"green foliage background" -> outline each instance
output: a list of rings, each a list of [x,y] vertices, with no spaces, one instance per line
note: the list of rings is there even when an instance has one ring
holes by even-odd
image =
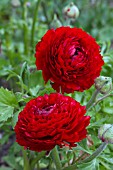
[[[23,162],[21,148],[15,141],[15,137],[13,129],[18,118],[18,114],[29,100],[39,95],[54,92],[49,83],[45,86],[41,72],[36,70],[34,53],[36,44],[50,27],[55,13],[62,24],[65,25],[65,20],[62,13],[62,9],[71,2],[68,0],[33,0],[29,1],[30,5],[27,6],[28,1],[24,0],[20,0],[20,4],[18,7],[14,7],[11,0],[1,0],[0,3],[0,69],[0,130],[1,137],[0,142],[0,166],[1,164],[0,170],[23,170]],[[113,0],[74,0],[73,2],[76,4],[80,12],[79,16],[75,22],[71,23],[72,27],[76,26],[82,28],[96,38],[97,41],[101,47],[101,53],[105,62],[101,75],[106,76],[113,77]],[[98,138],[98,130],[101,125],[107,123],[113,124],[113,96],[111,96],[102,101],[86,113],[91,116],[91,122],[88,128],[88,133],[93,143],[89,149],[86,139],[80,142],[77,147],[72,150],[66,148],[58,150],[63,155],[62,164],[63,166],[74,157],[78,157],[81,151],[87,154],[92,154],[101,142]],[[79,170],[91,169],[92,170],[113,170],[113,145],[109,144],[105,151],[96,159],[86,164],[78,165]],[[73,98],[80,102],[84,106],[89,100],[94,90],[94,85],[90,89],[82,93],[77,92],[73,94]],[[48,155],[48,158],[44,157],[40,162],[40,168],[48,168],[49,163],[51,162],[51,158]],[[5,154],[4,153],[4,146],[11,142],[12,141]],[[35,28],[33,33],[33,21],[35,20]],[[32,153],[36,159],[37,153]],[[100,93],[98,97],[103,97]],[[28,151],[28,155],[30,155],[30,151]]]

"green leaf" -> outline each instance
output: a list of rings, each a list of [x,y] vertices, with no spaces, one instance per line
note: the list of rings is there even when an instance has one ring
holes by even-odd
[[[111,170],[111,169],[108,164],[101,160],[100,159],[100,163],[107,169],[105,170]]]
[[[1,58],[0,59],[0,76],[5,76],[9,74],[9,70],[12,70],[12,66],[8,63],[10,62],[5,60],[7,59]]]
[[[33,97],[34,95],[36,98],[38,91],[39,93],[39,91],[41,87],[42,86],[37,85],[37,86],[29,89],[29,90]]]
[[[105,161],[111,164],[113,164],[113,158],[107,158],[109,157],[105,155],[101,155],[101,157],[99,158],[101,158]]]
[[[3,157],[3,159],[8,165],[14,169],[18,170],[22,170],[21,166],[17,163],[15,157],[12,155],[7,156]]]
[[[7,119],[13,116],[14,107],[10,106],[0,103],[0,121],[2,122],[3,121],[7,121]]]
[[[45,89],[39,91],[39,96],[44,96],[42,95],[46,94],[54,93],[56,91],[54,89],[50,87],[46,87]]]
[[[104,118],[102,118],[102,119],[90,124],[87,128],[88,129],[95,128],[96,127],[100,127],[102,123],[106,121],[106,117]]]
[[[99,170],[99,163],[95,158],[93,161],[86,163],[82,163],[79,165],[77,165],[78,169],[79,170]]]
[[[5,136],[4,134],[0,140],[0,144],[2,145],[4,144],[8,141],[9,137],[9,134],[5,134]]]
[[[24,62],[21,69],[20,74],[21,78],[22,77],[27,66],[27,64],[28,63]]]
[[[107,27],[103,27],[99,32],[99,38],[101,38],[101,40],[106,41],[112,40],[113,38],[113,31],[109,26]],[[104,36],[103,37],[103,35],[104,35]]]
[[[106,106],[103,110],[104,112],[109,114],[113,114],[113,107],[108,107]]]
[[[78,150],[83,151],[89,154],[93,154],[92,153],[89,149],[87,145],[87,140],[85,139],[84,138],[81,142],[77,143],[77,147],[74,147],[73,150]]]
[[[4,89],[2,86],[0,89],[0,122],[8,121],[7,120],[7,119],[12,117],[13,115],[13,113],[15,106],[17,109],[18,105],[17,100],[14,94],[12,94],[14,93],[8,90],[9,89]]]
[[[12,106],[13,107],[18,106],[18,104],[15,96],[13,92],[8,90],[9,89],[4,89],[2,86],[0,89],[0,103],[1,103]]]
[[[13,169],[9,167],[2,166],[1,165],[0,170],[13,170]]]
[[[18,116],[21,111],[23,108],[20,108],[19,111],[15,112],[12,118],[12,127],[14,128],[16,124],[16,123],[18,120]]]

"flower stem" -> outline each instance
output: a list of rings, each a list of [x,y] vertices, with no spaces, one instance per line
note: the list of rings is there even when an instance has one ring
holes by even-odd
[[[63,170],[77,170],[78,169],[76,164],[72,164],[74,165],[71,165],[67,167],[63,168]]]
[[[37,170],[41,170],[39,164],[39,162],[37,162]]]
[[[93,94],[91,98],[87,104],[86,107],[87,111],[88,110],[92,107],[92,105],[94,102],[99,92],[100,91],[96,89]]]
[[[106,94],[106,95],[100,98],[94,103],[92,104],[92,108],[93,107],[100,102],[106,98],[110,96],[113,96],[113,94]],[[90,109],[89,107],[88,111]]]
[[[27,18],[27,10],[26,1],[28,0],[24,0],[23,5],[23,10],[22,17],[24,21],[23,27],[23,31],[24,45],[24,54],[27,55],[29,50],[28,49],[28,31]]]
[[[41,3],[41,4],[44,16],[45,16],[47,25],[48,27],[48,29],[50,29],[50,25],[48,15],[47,16],[46,4],[43,0]]]
[[[36,163],[44,156],[46,152],[45,151],[41,151],[43,152],[38,153],[38,156],[32,160],[31,165],[32,169],[33,169]]]
[[[31,170],[29,162],[27,155],[26,149],[25,151],[23,147],[22,149],[23,156],[24,162],[24,169],[22,170]]]
[[[77,157],[79,158],[75,160],[76,162],[76,163],[80,161],[87,153],[85,152],[79,157]]]
[[[55,146],[51,153],[52,158],[56,166],[56,168],[57,170],[61,170],[62,169],[62,165],[61,164],[58,152],[56,147]]]
[[[100,155],[102,151],[106,148],[107,144],[108,143],[103,142],[92,155],[87,158],[79,163],[78,165],[83,163],[87,163],[91,161]],[[76,167],[78,170],[77,165],[78,164],[75,164],[71,165],[67,167],[63,168],[63,170],[76,170]]]
[[[96,150],[93,154],[84,160],[79,163],[86,163],[91,161],[100,155],[102,151],[106,148],[107,144],[108,143],[103,142]]]
[[[95,90],[91,98],[87,104],[86,107],[87,111],[88,110],[92,107],[93,107],[95,100],[98,94],[99,92],[100,94],[100,91],[104,86],[106,83],[105,81],[101,86],[101,87]]]
[[[35,26],[37,15],[39,5],[41,0],[37,0],[36,7],[34,13],[33,21],[32,25],[31,34],[31,45],[33,48],[34,42],[34,36],[35,30]]]

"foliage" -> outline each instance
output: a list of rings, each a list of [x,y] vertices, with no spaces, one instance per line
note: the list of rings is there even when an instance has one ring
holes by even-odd
[[[45,85],[43,80],[41,71],[36,70],[34,53],[35,45],[50,27],[55,13],[62,25],[66,25],[66,23],[61,10],[71,1],[67,0],[47,1],[33,0],[32,1],[20,0],[20,5],[16,7],[13,4],[11,0],[0,0],[0,37],[1,35],[0,44],[0,119],[0,166],[1,164],[0,170],[19,170],[23,169],[23,161],[21,148],[15,141],[15,135],[13,129],[18,118],[18,114],[29,100],[43,94],[54,92],[49,82]],[[90,162],[80,164],[81,161],[91,154],[97,149],[101,142],[98,136],[98,130],[100,126],[106,123],[113,124],[113,92],[111,91],[109,96],[96,104],[88,110],[87,115],[91,115],[91,122],[88,128],[88,138],[80,142],[76,147],[71,150],[67,148],[58,149],[61,156],[62,164],[64,168],[72,163],[77,163],[77,169],[82,170],[82,169],[101,170],[113,170],[113,145],[110,143],[101,155]],[[71,22],[71,26],[81,27],[95,38],[101,47],[101,51],[105,64],[101,73],[101,75],[113,78],[113,31],[112,27],[113,23],[113,4],[112,0],[77,0],[74,2],[80,10],[80,14],[75,22]],[[37,167],[49,169],[50,168],[55,169],[51,158],[51,152],[46,156],[31,151],[27,151],[27,155],[32,166],[32,169]],[[69,95],[85,106],[90,99],[95,88],[93,85],[90,89],[82,93],[78,92]],[[98,94],[96,101],[104,96],[104,94]],[[37,165],[35,164],[40,157],[42,156]],[[35,21],[34,28],[33,25],[33,21]]]

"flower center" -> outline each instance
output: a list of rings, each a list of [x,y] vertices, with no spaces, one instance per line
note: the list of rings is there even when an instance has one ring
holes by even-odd
[[[43,107],[42,108],[42,109],[38,111],[38,114],[48,115],[49,114],[54,110],[55,106],[56,105],[47,105]]]
[[[79,55],[79,50],[80,52],[79,48],[76,48],[74,53],[71,57],[71,58],[73,61],[76,57],[77,56]]]

